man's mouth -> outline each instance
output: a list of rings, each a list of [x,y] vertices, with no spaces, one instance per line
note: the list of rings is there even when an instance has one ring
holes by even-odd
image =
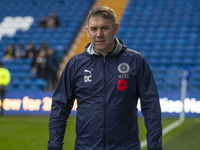
[[[96,41],[97,44],[103,44],[105,42],[103,41]]]

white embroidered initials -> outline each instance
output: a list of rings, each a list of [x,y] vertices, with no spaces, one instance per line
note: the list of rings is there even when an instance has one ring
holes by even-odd
[[[84,77],[84,82],[91,82],[92,80],[92,73],[93,69],[89,70],[85,69],[84,72],[86,72],[90,74],[91,75],[85,76]]]

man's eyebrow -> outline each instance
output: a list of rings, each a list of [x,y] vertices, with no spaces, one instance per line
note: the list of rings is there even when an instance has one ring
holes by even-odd
[[[90,29],[97,28],[99,27],[93,26],[91,26]]]
[[[104,25],[100,26],[96,27],[98,26],[92,26],[88,27],[91,29],[100,28],[109,28],[109,25]]]

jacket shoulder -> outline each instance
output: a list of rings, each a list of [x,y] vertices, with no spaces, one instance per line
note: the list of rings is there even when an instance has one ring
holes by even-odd
[[[139,52],[138,51],[127,48],[124,50],[124,54],[127,55],[128,55],[135,58],[140,59],[145,59],[143,55]]]
[[[127,48],[128,49],[124,50],[124,54],[123,54],[126,58],[126,59],[131,61],[131,62],[135,63],[138,69],[140,69],[145,66],[147,65],[147,66],[149,65],[145,57],[139,52],[138,51]]]
[[[69,60],[67,63],[68,64],[73,64],[77,62],[81,61],[87,58],[88,56],[84,53],[86,52],[81,52],[83,53],[78,53],[80,54],[75,55],[71,58]]]
[[[83,58],[88,56],[84,53],[86,52],[82,52],[82,53],[77,54],[72,57],[71,58],[69,61],[73,61]]]

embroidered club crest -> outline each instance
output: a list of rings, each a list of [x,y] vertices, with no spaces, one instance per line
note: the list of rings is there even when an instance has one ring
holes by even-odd
[[[122,63],[118,65],[118,71],[123,74],[128,73],[130,69],[130,66],[126,63]]]

